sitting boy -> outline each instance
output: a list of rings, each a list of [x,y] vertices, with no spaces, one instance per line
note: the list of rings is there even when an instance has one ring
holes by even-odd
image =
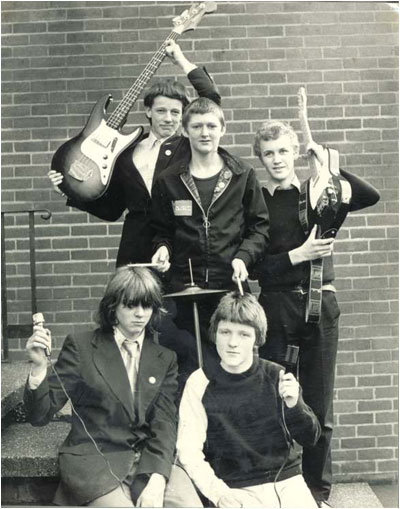
[[[242,296],[232,292],[223,297],[212,317],[210,327],[210,337],[215,342],[220,361],[219,365],[198,369],[189,377],[181,400],[177,446],[179,460],[202,495],[208,499],[207,505],[213,504],[218,507],[276,507],[309,508],[317,506],[301,474],[301,449],[298,444],[315,444],[320,434],[320,426],[312,410],[304,403],[298,383],[291,373],[285,374],[281,366],[258,357],[258,349],[265,341],[267,325],[265,313],[255,297],[249,294]],[[292,446],[292,438],[298,443]]]

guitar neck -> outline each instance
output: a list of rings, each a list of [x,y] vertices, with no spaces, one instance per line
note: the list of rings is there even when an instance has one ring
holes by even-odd
[[[166,56],[166,42],[169,40],[177,40],[180,34],[178,32],[172,31],[157,51],[153,56],[150,61],[123,98],[117,107],[105,123],[110,127],[116,129],[120,128],[124,123],[127,115],[134,104],[137,100],[140,94],[159,67]]]
[[[308,119],[306,113],[300,111],[299,118],[301,126],[303,137],[304,142],[306,146],[313,141],[311,131],[309,125]],[[311,177],[313,180],[318,176],[319,172],[319,168],[318,168],[315,155],[310,155],[308,158],[310,170],[311,170]]]

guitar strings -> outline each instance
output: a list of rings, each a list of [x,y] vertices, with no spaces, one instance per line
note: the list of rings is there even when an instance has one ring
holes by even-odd
[[[172,31],[152,58],[133,85],[128,91],[120,103],[115,110],[110,116],[106,123],[108,126],[117,129],[120,125],[121,121],[125,118],[132,105],[131,103],[133,99],[139,95],[159,66],[159,65],[165,57],[166,51],[165,49],[167,40],[177,40],[180,34],[174,31]]]

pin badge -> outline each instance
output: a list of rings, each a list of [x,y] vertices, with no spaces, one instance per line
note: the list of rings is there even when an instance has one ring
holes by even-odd
[[[229,179],[232,175],[232,172],[230,170],[226,170],[223,175],[225,179]]]
[[[149,383],[151,384],[155,384],[156,382],[156,378],[152,376],[150,377],[149,378]]]
[[[165,155],[168,156],[170,156],[172,154],[171,149],[170,151],[169,149],[165,151]]]

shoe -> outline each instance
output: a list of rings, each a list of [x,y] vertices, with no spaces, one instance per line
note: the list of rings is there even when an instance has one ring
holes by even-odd
[[[332,506],[325,500],[320,500],[318,501],[317,502],[317,506],[320,508],[331,508]]]

